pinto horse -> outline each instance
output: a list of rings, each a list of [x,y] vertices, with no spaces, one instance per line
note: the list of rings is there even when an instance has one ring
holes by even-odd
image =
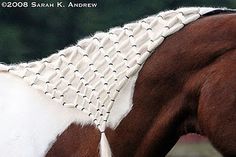
[[[206,136],[217,149],[226,157],[231,157],[236,156],[236,136],[235,132],[236,126],[236,43],[236,14],[230,12],[226,13],[216,13],[203,17],[187,26],[173,35],[168,37],[162,45],[155,49],[155,52],[147,59],[140,72],[136,81],[133,97],[133,108],[114,130],[109,128],[105,130],[112,152],[113,156],[120,157],[155,157],[153,156],[163,157],[167,154],[181,136],[190,133],[197,133]],[[41,96],[29,89],[19,80],[9,75],[8,73],[2,72],[0,77],[1,87],[1,104],[17,103],[17,99],[23,99],[26,97],[33,96],[26,102],[36,106],[34,114],[24,106],[19,107],[23,113],[19,115],[28,118],[32,118],[30,131],[23,131],[28,125],[23,125],[21,129],[22,133],[36,132],[40,132],[40,128],[37,128],[37,124],[42,122],[39,120],[35,122],[33,117],[48,118],[55,118],[48,122],[50,126],[46,123],[42,124],[50,128],[45,132],[45,136],[50,133],[54,134],[69,125],[49,146],[41,146],[49,148],[46,157],[67,157],[71,156],[90,157],[94,157],[99,156],[98,145],[100,138],[100,133],[95,126],[85,122],[83,125],[78,125],[73,118],[73,113],[69,119],[65,121],[63,116],[69,112],[75,112],[69,109],[64,111],[49,105],[48,111],[44,111],[42,116],[41,106],[37,105],[38,101],[46,101],[41,97],[37,102],[34,99]],[[11,114],[1,116],[2,119],[7,116],[14,121],[21,117],[14,117],[15,113],[14,106],[7,106],[11,109],[1,106],[1,111],[12,110]],[[12,130],[4,130],[12,141],[6,141],[5,145],[10,145],[19,141],[20,136],[13,136]],[[61,129],[54,128],[53,124],[59,121],[65,125]],[[34,137],[30,137],[28,141],[38,142]],[[23,146],[30,143],[23,143],[19,149],[28,149]],[[14,156],[14,152],[9,152],[10,156]],[[0,149],[4,149],[4,145],[0,145]],[[34,156],[32,153],[27,156]],[[82,114],[80,118],[84,118]],[[39,140],[47,140],[43,138]],[[57,129],[55,132],[51,131]]]

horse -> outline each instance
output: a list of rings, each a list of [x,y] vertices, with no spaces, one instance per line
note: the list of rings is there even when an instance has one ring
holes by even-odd
[[[231,157],[236,156],[236,137],[235,133],[236,119],[235,112],[236,96],[236,15],[233,11],[217,11],[204,15],[199,19],[187,25],[182,29],[170,36],[166,37],[165,41],[159,46],[154,51],[142,66],[135,83],[132,99],[133,104],[132,108],[123,118],[115,128],[107,127],[105,131],[110,147],[113,156],[124,157],[154,157],[152,156],[164,157],[170,150],[181,136],[190,133],[196,133],[207,137],[216,149],[220,151],[225,157]],[[14,122],[21,118],[28,119],[27,123],[20,127],[21,134],[16,136],[13,130],[15,126],[11,126],[12,130],[4,130],[0,132],[12,140],[4,143],[10,145],[18,142],[22,134],[29,134],[29,138],[26,143],[22,143],[18,149],[26,149],[24,144],[31,144],[38,141],[33,135],[31,138],[32,132],[38,134],[42,133],[45,137],[39,140],[46,141],[50,145],[34,145],[47,148],[47,153],[38,156],[57,157],[75,156],[86,157],[94,157],[99,156],[98,144],[101,136],[101,132],[96,125],[91,125],[91,119],[88,120],[83,114],[68,108],[61,106],[55,106],[53,102],[48,100],[39,93],[26,85],[24,81],[16,77],[11,75],[6,71],[2,71],[0,75],[1,94],[1,112],[9,110],[11,113],[0,115],[3,120],[8,118]],[[46,137],[50,134],[57,135],[56,139]],[[14,156],[16,152],[8,150],[9,156]],[[29,152],[34,153],[34,146],[31,147]],[[3,152],[4,145],[1,142],[0,148]],[[54,127],[58,122],[62,125],[59,127]],[[36,127],[41,123],[45,128]],[[79,114],[80,122],[75,118]],[[24,156],[36,156],[32,154],[27,154]],[[16,106],[21,113],[17,113]],[[126,92],[122,97],[125,97]],[[84,119],[82,124],[81,119]]]

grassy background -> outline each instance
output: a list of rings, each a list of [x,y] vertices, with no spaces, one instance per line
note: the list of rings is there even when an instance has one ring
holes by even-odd
[[[97,3],[97,8],[4,8],[0,7],[0,62],[13,63],[23,61],[27,61],[40,58],[45,57],[69,45],[76,43],[77,40],[92,34],[97,31],[105,31],[110,28],[115,26],[122,25],[130,21],[136,20],[159,12],[163,10],[175,9],[182,6],[204,6],[223,7],[236,8],[236,0],[150,0],[146,1],[142,0],[104,0],[100,1],[96,0],[89,0],[89,2]],[[37,2],[56,2],[58,0],[38,0]],[[77,0],[59,0],[65,3],[76,1]],[[86,0],[81,0],[78,2],[86,2]],[[4,0],[0,0],[1,3]]]
[[[168,154],[166,157],[222,157],[222,155],[210,144],[208,140],[204,139],[203,140],[191,141],[190,142],[188,141],[183,140],[183,138],[178,141],[178,142],[172,149]]]
[[[201,142],[197,143],[180,143],[176,145],[166,157],[222,157],[222,155],[217,152],[208,142]]]

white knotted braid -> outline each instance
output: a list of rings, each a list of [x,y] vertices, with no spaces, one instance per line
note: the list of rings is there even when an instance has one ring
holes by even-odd
[[[73,107],[87,114],[93,121],[96,126],[100,131],[102,135],[101,142],[101,157],[111,157],[111,152],[106,137],[104,133],[111,109],[117,96],[127,80],[139,71],[146,60],[152,53],[154,49],[162,43],[166,37],[176,32],[182,28],[187,24],[197,19],[201,16],[200,12],[201,8],[179,8],[181,9],[163,12],[129,24],[127,24],[122,27],[114,28],[106,33],[97,33],[92,37],[85,39],[79,41],[77,45],[62,50],[57,53],[38,61],[5,67],[7,71],[24,79],[31,86],[38,89],[55,101],[66,107]]]

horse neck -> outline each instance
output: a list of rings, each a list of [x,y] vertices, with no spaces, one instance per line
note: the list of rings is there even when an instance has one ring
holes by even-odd
[[[231,35],[234,30],[232,25],[224,25],[225,21],[230,21],[231,16],[227,16],[215,15],[217,16],[204,17],[193,24],[187,26],[182,30],[167,39],[152,55],[146,62],[140,72],[136,84],[133,99],[133,107],[129,114],[122,120],[118,127],[114,130],[107,128],[106,133],[114,156],[133,156],[137,157],[150,156],[156,156],[160,157],[165,155],[175,143],[181,135],[190,132],[200,132],[197,116],[199,95],[202,85],[207,78],[208,67],[217,58],[222,55],[234,45],[235,37]],[[99,143],[100,133],[92,126],[80,126],[72,125],[68,130],[63,133],[50,151],[48,156],[54,152],[59,152],[63,146],[71,145],[71,141],[76,141],[76,147],[65,148],[69,155],[75,152],[86,153],[80,156],[98,156],[97,144]],[[224,30],[232,30],[225,34]],[[222,29],[217,29],[220,25]],[[220,36],[223,39],[216,38]]]
[[[167,54],[159,51],[153,54],[146,63],[141,71],[140,70],[139,76],[136,82],[133,99],[133,108],[126,118],[121,122],[116,130],[108,134],[110,143],[114,154],[120,154],[117,156],[155,156],[155,154],[164,154],[169,150],[182,134],[190,131],[194,132],[197,131],[196,113],[197,109],[197,99],[192,99],[195,95],[189,95],[182,91],[182,88],[186,83],[182,76],[176,74],[177,69],[173,69],[171,65],[166,66],[166,65],[168,58],[166,58],[166,63],[161,63],[161,66],[155,63]],[[164,140],[166,145],[162,145]],[[122,143],[121,145],[117,145],[117,143]]]
[[[143,68],[139,75],[136,85],[133,99],[134,105],[132,110],[116,129],[114,135],[114,131],[108,132],[109,139],[113,153],[119,156],[151,156],[163,154],[169,151],[169,150],[182,134],[191,131],[197,131],[197,124],[195,120],[196,110],[196,102],[193,102],[192,99],[186,99],[187,96],[181,91],[181,87],[185,82],[181,82],[181,78],[175,78],[169,74],[170,78],[162,77],[155,78],[155,75],[150,75],[149,67],[154,64],[147,60],[147,64]],[[164,140],[167,145],[162,145]],[[116,144],[120,142],[120,146]],[[155,56],[151,57],[155,59]],[[154,66],[152,69],[156,69]]]
[[[188,133],[202,133],[199,127],[199,123],[197,118],[200,92],[202,85],[207,78],[209,70],[209,65],[215,61],[215,59],[222,55],[234,45],[232,36],[223,32],[216,32],[209,34],[209,30],[217,28],[229,18],[221,15],[206,17],[201,19],[193,25],[188,26],[177,34],[168,38],[145,63],[139,74],[136,84],[133,100],[134,105],[132,110],[124,120],[123,120],[115,131],[110,131],[109,134],[112,150],[116,156],[134,156],[138,157],[147,156],[164,156],[176,142],[181,135]],[[216,41],[219,44],[208,44],[208,47],[203,46],[199,48],[199,45],[205,45],[207,41],[215,41],[215,35],[227,38],[227,42],[219,40]],[[199,31],[199,29],[210,24],[215,23],[210,27],[205,27]],[[188,32],[199,32],[195,34],[190,33],[191,39]]]

